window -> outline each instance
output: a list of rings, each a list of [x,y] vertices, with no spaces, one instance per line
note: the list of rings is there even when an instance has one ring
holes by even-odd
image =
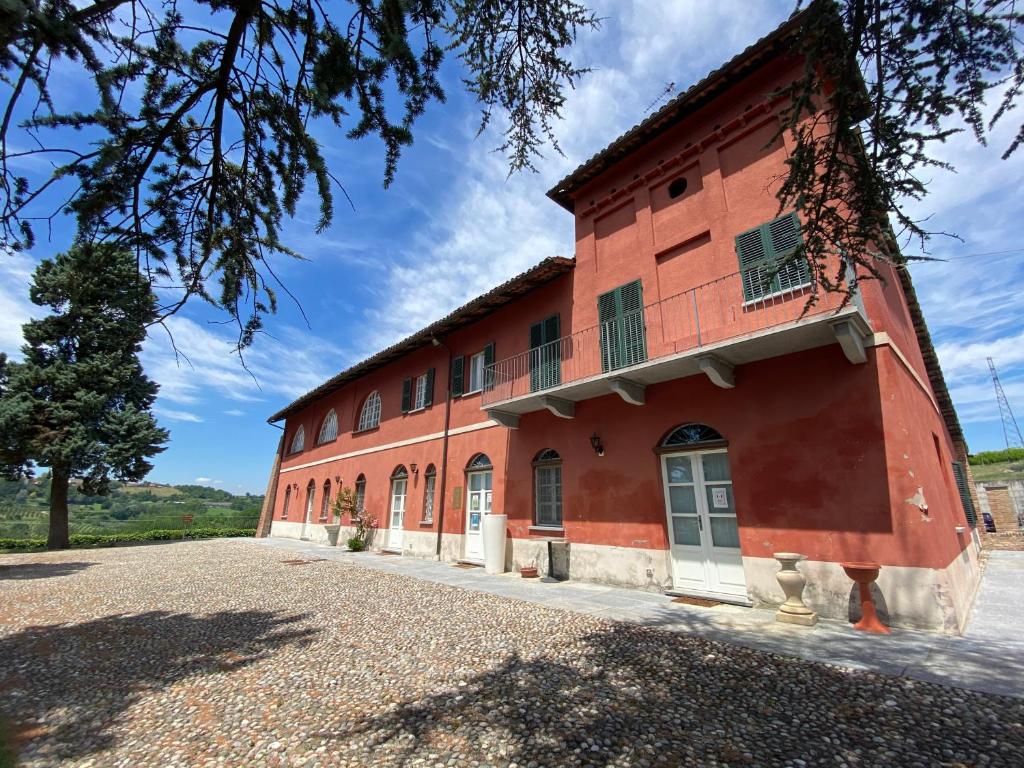
[[[305,439],[304,426],[300,426],[294,435],[291,444],[289,452],[293,454],[300,452],[304,449],[304,441]]]
[[[494,385],[495,344],[491,342],[481,352],[470,356],[467,369],[467,363],[464,356],[455,357],[452,361],[451,382],[452,395],[456,396],[474,393],[483,390],[492,390]]]
[[[435,369],[431,369],[414,379],[410,377],[403,380],[402,399],[402,405],[401,409],[403,413],[421,410],[432,404]]]
[[[535,522],[538,527],[562,528],[562,489],[561,460],[559,454],[551,448],[539,452],[534,461],[535,499]]]
[[[810,273],[807,261],[802,255],[791,259],[803,243],[798,215],[794,212],[786,214],[767,223],[738,235],[735,240],[743,287],[744,301],[751,301],[798,289],[810,284]]]
[[[337,415],[335,410],[331,409],[324,419],[317,440],[317,445],[321,445],[333,441],[337,438],[338,428]]]
[[[560,381],[561,355],[561,345],[559,341],[560,327],[560,316],[556,314],[530,327],[530,344],[529,363],[531,391],[536,391],[558,385]]]
[[[687,189],[688,183],[686,177],[680,177],[671,182],[668,187],[668,194],[671,199],[675,199],[683,195]]]
[[[327,521],[330,509],[330,502],[331,484],[330,480],[326,480],[323,487],[323,494],[321,503],[320,518],[321,521]]]
[[[600,340],[603,372],[637,364],[646,360],[646,343],[641,280],[637,280],[598,296],[598,318],[600,326]]]
[[[491,461],[487,455],[482,453],[477,453],[467,465],[467,471],[491,469],[492,465]]]
[[[425,480],[423,518],[423,522],[432,522],[433,518],[436,480],[436,470],[433,464],[429,464],[424,475]]]
[[[672,447],[687,446],[702,443],[723,442],[724,438],[715,430],[703,424],[691,423],[674,428],[661,442],[661,447]]]
[[[379,426],[381,411],[381,398],[379,392],[374,391],[365,400],[359,419],[357,431],[361,431],[371,429]]]
[[[484,365],[485,367],[484,357],[484,353],[481,352],[474,355],[470,358],[469,373],[469,381],[467,393],[472,393],[480,391],[483,387]]]
[[[365,508],[365,502],[366,480],[364,475],[360,474],[357,478],[355,484],[355,506],[357,514],[361,515]]]
[[[291,486],[289,485],[286,489],[284,500],[282,508],[281,519],[286,520],[288,519],[288,515],[290,502],[291,492]]]

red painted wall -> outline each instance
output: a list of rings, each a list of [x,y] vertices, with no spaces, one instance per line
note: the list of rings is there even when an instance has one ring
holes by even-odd
[[[952,533],[964,521],[950,473],[952,445],[928,388],[925,368],[900,284],[890,267],[880,267],[887,280],[862,282],[863,300],[874,331],[886,331],[911,368],[888,346],[871,347],[867,364],[851,365],[836,345],[750,364],[736,370],[737,388],[718,389],[702,374],[648,388],[646,406],[631,406],[614,394],[576,404],[576,419],[560,419],[545,411],[524,415],[517,432],[495,427],[452,436],[444,530],[462,533],[465,513],[453,504],[455,489],[464,486],[464,466],[480,450],[494,462],[494,511],[508,513],[511,536],[528,538],[533,515],[533,457],[544,448],[555,448],[563,458],[563,505],[566,537],[573,542],[665,549],[667,533],[657,441],[673,426],[694,421],[712,426],[727,438],[743,554],[768,558],[776,551],[798,551],[820,560],[868,559],[887,564],[944,568],[969,541]],[[774,188],[785,168],[788,139],[772,141],[778,106],[765,95],[801,73],[799,63],[780,59],[591,182],[576,195],[577,268],[444,340],[454,353],[468,356],[494,341],[497,361],[528,349],[530,325],[558,311],[563,336],[595,326],[597,294],[639,278],[643,283],[645,303],[674,308],[672,297],[712,282],[716,292],[699,294],[713,311],[741,304],[738,280],[719,282],[738,270],[734,236],[777,215]],[[427,346],[348,385],[287,420],[287,442],[299,424],[305,424],[308,450],[283,459],[282,483],[294,483],[290,520],[300,520],[305,486],[312,477],[320,493],[325,478],[351,485],[360,472],[367,477],[366,505],[386,527],[390,476],[396,465],[418,463],[420,474],[410,478],[405,528],[418,530],[423,505],[423,472],[431,462],[440,467],[441,439],[374,451],[378,447],[442,432],[448,372],[448,351]],[[401,383],[431,367],[436,369],[433,406],[420,413],[400,414]],[[732,331],[797,317],[803,304],[797,300],[779,309],[720,313],[720,327]],[[681,335],[670,336],[665,313],[647,319],[651,357],[686,347]],[[478,393],[453,400],[450,426],[455,430],[486,422]],[[364,398],[374,389],[382,392],[383,408],[380,428],[360,434],[351,433]],[[340,435],[332,444],[313,446],[320,423],[331,406],[338,411]],[[685,177],[687,192],[673,200],[668,194],[670,182]],[[588,441],[594,431],[604,439],[606,454],[596,457]],[[314,463],[360,451],[373,451],[321,464]],[[927,503],[927,515],[919,505],[918,487]]]

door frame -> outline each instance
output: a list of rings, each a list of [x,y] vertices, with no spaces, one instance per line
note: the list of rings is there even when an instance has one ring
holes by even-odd
[[[467,470],[466,475],[465,512],[463,533],[464,537],[463,558],[466,562],[483,563],[483,520],[485,515],[489,513],[486,501],[486,493],[491,492],[491,509],[493,509],[493,482],[494,472],[493,467],[487,468],[479,468]],[[470,518],[472,511],[470,507],[473,492],[470,487],[473,475],[490,475],[491,483],[491,489],[482,488],[478,493],[482,494],[480,513],[481,515],[479,532],[473,534],[469,534]],[[480,545],[479,557],[469,554],[468,547],[470,535],[479,539]]]
[[[316,487],[315,481],[311,479],[306,487],[306,497],[304,503],[302,527],[300,533],[300,540],[308,540],[308,534],[314,507]]]
[[[390,551],[402,552],[404,536],[404,519],[407,508],[408,494],[408,474],[402,475],[395,473],[390,480],[388,511],[388,528],[386,549]],[[402,504],[400,524],[396,529],[394,523],[395,504],[397,496],[395,492],[398,483],[403,483]]]
[[[727,446],[699,447],[659,451],[659,465],[661,476],[668,548],[668,566],[672,584],[669,592],[716,599],[720,601],[748,606],[752,605],[746,585],[746,574],[744,569],[744,594],[725,592],[712,588],[712,570],[715,566],[715,547],[713,543],[710,523],[711,515],[707,505],[707,492],[708,483],[704,478],[703,462],[698,457],[711,454],[728,454]],[[673,551],[675,547],[670,490],[667,471],[668,458],[684,456],[690,459],[693,473],[693,486],[701,542],[699,546],[704,572],[704,588],[695,588],[691,586],[677,584],[676,563]],[[733,486],[731,463],[729,469],[729,486]],[[735,516],[738,531],[738,510],[735,510]],[[739,556],[742,569],[742,549]],[[715,485],[717,481],[711,481],[710,485]],[[720,548],[732,551],[734,548]]]

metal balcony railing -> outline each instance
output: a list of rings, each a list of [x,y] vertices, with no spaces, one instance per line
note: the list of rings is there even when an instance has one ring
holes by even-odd
[[[842,307],[842,294],[822,293],[813,305],[806,303],[812,288],[809,284],[791,287],[751,301],[744,300],[742,273],[737,272],[648,305],[639,310],[573,333],[541,346],[498,361],[488,367],[485,380],[489,383],[481,398],[484,407],[570,383],[707,346],[790,323],[834,312]]]

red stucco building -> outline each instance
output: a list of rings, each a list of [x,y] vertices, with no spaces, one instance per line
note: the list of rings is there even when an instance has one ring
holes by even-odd
[[[963,439],[907,273],[879,263],[885,281],[865,281],[849,306],[829,295],[805,312],[810,283],[807,270],[794,265],[765,281],[770,265],[800,243],[797,214],[778,216],[774,185],[792,145],[776,136],[780,104],[770,93],[801,75],[803,64],[788,51],[801,19],[795,17],[598,153],[548,193],[575,220],[576,258],[550,258],[410,337],[338,375],[270,417],[285,429],[261,524],[263,534],[324,540],[330,502],[342,486],[355,488],[360,504],[380,521],[372,545],[412,556],[478,561],[483,557],[480,522],[488,512],[508,515],[507,568],[547,564],[547,538],[562,538],[556,565],[569,578],[680,592],[751,604],[781,602],[774,551],[803,552],[807,602],[824,616],[846,617],[853,585],[838,563],[863,559],[883,564],[877,587],[891,623],[956,631],[964,624],[979,574]]]

